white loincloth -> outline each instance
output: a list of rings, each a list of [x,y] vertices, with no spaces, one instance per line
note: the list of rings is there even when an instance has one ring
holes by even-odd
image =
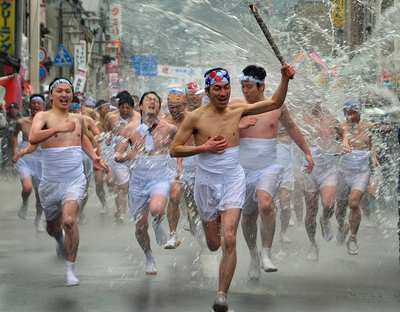
[[[136,158],[133,167],[129,184],[129,190],[130,210],[131,216],[135,218],[146,213],[149,208],[149,199],[154,195],[161,195],[167,197],[169,193],[171,184],[169,174],[170,173],[166,170],[169,154],[164,154],[160,155],[141,157]]]
[[[67,201],[76,200],[80,207],[86,190],[86,180],[83,171],[82,148],[79,146],[71,146],[73,147],[49,148],[42,150],[43,158],[43,173],[42,180],[39,187],[39,191],[40,199],[47,221],[55,220],[62,212],[62,207]]]
[[[72,146],[70,147],[50,148],[42,149],[43,161],[42,172],[42,177],[43,181],[48,182],[67,182],[78,179],[83,173],[83,163],[82,154],[83,152],[81,146]]]
[[[245,197],[245,177],[243,169],[240,165],[239,160],[239,146],[226,149],[224,153],[220,154],[207,153],[195,155],[195,157],[198,167],[195,178],[195,201],[197,205],[201,219],[205,222],[210,222],[218,218],[220,212],[229,209],[242,209]]]
[[[41,144],[35,151],[31,153],[25,154],[22,158],[18,159],[17,166],[21,181],[22,179],[28,178],[32,179],[32,183],[35,188],[38,188],[42,177],[42,155]],[[29,142],[23,141],[19,145],[20,150],[22,150],[27,146]]]
[[[91,179],[93,172],[93,163],[92,161],[86,153],[82,151],[82,155],[84,172],[85,177],[87,182],[89,182]]]
[[[195,176],[197,168],[197,165],[195,160],[195,156],[190,156],[192,157],[185,157],[183,158],[182,167],[182,174],[180,178],[178,180],[177,175],[177,159],[172,157],[169,157],[168,162],[168,164],[171,170],[171,182],[182,183],[180,184],[194,183]]]
[[[370,153],[367,151],[363,151],[355,150],[350,153],[348,153],[342,156],[339,165],[338,172],[339,170],[336,197],[340,200],[344,200],[348,198],[352,190],[357,189],[364,193],[369,185],[370,177]]]
[[[294,174],[292,162],[292,149],[291,145],[285,144],[277,144],[277,159],[279,164],[283,166],[284,170],[283,177],[280,186],[282,188],[293,191],[294,189]]]
[[[337,168],[336,168],[334,156],[329,154],[323,154],[320,148],[316,147],[311,147],[310,151],[314,161],[314,165],[312,173],[308,174],[303,172],[303,183],[304,191],[311,192],[318,192],[322,188],[326,186],[336,186],[337,178]],[[303,167],[309,164],[304,157],[303,163]]]
[[[277,158],[277,139],[265,139],[243,138],[240,141],[240,162],[245,171],[246,183],[246,192],[245,203],[243,209],[243,214],[247,215],[253,213],[258,207],[258,202],[257,191],[262,190],[268,192],[273,197],[275,196],[279,188],[283,175],[284,170],[283,166],[278,163]]]
[[[277,162],[277,139],[268,139],[246,138],[240,138],[240,162],[241,166],[245,169],[258,169],[267,167]]]

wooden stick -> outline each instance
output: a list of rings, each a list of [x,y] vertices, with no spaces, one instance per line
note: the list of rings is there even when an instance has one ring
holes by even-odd
[[[280,62],[282,66],[286,65],[286,63],[283,58],[283,57],[272,36],[264,22],[258,12],[258,10],[255,6],[251,4],[250,7],[251,10],[260,27],[274,52],[276,56]]]

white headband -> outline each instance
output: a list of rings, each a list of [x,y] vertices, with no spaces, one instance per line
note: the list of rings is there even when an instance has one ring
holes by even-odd
[[[60,84],[66,84],[70,86],[72,90],[73,88],[73,87],[71,83],[66,79],[64,78],[60,78],[53,82],[53,84],[51,84],[49,88],[49,92],[51,93],[54,87]]]
[[[44,105],[44,102],[42,98],[38,96],[34,96],[31,100],[30,103],[37,100],[38,101],[42,102]]]
[[[264,83],[264,81],[253,77],[251,76],[246,76],[243,72],[237,77],[240,82],[245,82],[260,83],[260,84]]]
[[[97,111],[104,107],[104,106],[111,105],[109,102],[106,102],[104,103],[99,106],[95,108],[95,111]]]

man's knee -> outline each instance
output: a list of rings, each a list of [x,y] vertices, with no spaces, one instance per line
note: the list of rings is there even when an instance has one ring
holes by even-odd
[[[64,216],[63,224],[67,229],[71,229],[75,227],[76,225],[77,219],[75,217],[71,216]]]
[[[224,239],[225,248],[228,250],[230,250],[236,246],[236,234],[232,232],[226,232],[228,233],[224,233],[223,239]]]
[[[273,217],[274,215],[274,211],[273,198],[271,197],[267,197],[262,200],[258,202],[258,209],[261,216],[268,217]]]

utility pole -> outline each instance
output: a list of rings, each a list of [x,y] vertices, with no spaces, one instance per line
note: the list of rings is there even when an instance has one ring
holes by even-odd
[[[30,24],[30,37],[29,35],[30,41],[30,82],[36,92],[40,92],[39,87],[40,87],[39,80],[39,61],[40,39],[40,0],[32,0],[28,3],[30,3],[30,16],[29,20]]]

